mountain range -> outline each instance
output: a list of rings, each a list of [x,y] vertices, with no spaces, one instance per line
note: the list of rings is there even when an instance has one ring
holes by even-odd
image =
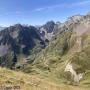
[[[90,89],[90,15],[89,13],[86,15],[77,15],[69,17],[64,23],[58,22],[50,21],[45,24],[41,26],[30,26],[18,24],[5,28],[4,29],[0,31],[0,65],[1,67],[5,67],[9,69],[14,70],[17,74],[17,71],[22,71],[22,73],[24,72],[27,77],[28,79],[29,77],[29,75],[34,76],[35,76],[46,79],[45,80],[45,82],[42,83],[46,83],[46,80],[50,80],[49,85],[52,84],[52,86],[56,86],[56,89],[55,88],[52,88],[52,90],[60,90],[60,88],[62,88],[62,90],[88,90]],[[59,84],[69,88],[69,89],[62,87],[58,87]],[[45,88],[44,89],[45,85],[43,90],[46,90],[51,90],[50,87],[50,86],[46,89]],[[37,90],[34,88],[32,88],[32,90]],[[26,83],[24,84],[29,87],[30,86],[25,84],[27,83],[25,82]],[[22,74],[24,78],[25,80],[24,74]],[[9,71],[5,69],[5,70],[9,72]],[[14,71],[10,71],[10,73],[12,72]],[[42,81],[40,78],[40,82]],[[42,89],[40,87],[40,90],[42,90]],[[27,89],[25,90],[29,90],[31,89]],[[1,73],[3,69],[2,68]],[[54,83],[54,84],[52,83],[53,81]],[[24,80],[22,80],[23,81],[24,83]]]

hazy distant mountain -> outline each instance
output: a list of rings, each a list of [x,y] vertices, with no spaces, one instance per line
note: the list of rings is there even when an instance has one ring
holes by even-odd
[[[0,27],[0,31],[1,30],[5,29],[5,27]]]

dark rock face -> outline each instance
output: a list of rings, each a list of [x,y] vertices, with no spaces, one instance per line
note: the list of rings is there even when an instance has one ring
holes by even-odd
[[[48,22],[39,28],[39,32],[42,39],[45,41],[46,39],[50,41],[54,35],[54,34],[56,31],[55,25],[56,26],[55,22],[51,21]]]
[[[46,28],[47,33],[49,33],[53,32],[55,24],[53,21],[50,21],[46,23],[43,27],[45,30]]]
[[[11,55],[13,57],[11,61],[13,61],[14,56],[17,55],[17,58],[20,54],[23,55],[23,54],[27,56],[30,55],[31,55],[32,52],[35,47],[38,46],[36,47],[41,49],[40,50],[45,47],[45,43],[44,42],[40,37],[38,33],[36,28],[32,26],[23,26],[19,24],[18,24],[14,26],[11,26],[1,31],[0,32],[0,54],[1,58],[4,57],[6,57],[8,53],[9,53],[13,52],[14,54],[13,56]],[[9,60],[11,58],[10,56]],[[1,63],[2,65],[2,62]]]

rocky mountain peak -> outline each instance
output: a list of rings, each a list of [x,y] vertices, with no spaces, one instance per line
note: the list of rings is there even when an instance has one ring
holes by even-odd
[[[83,17],[83,15],[75,15],[68,18],[68,19],[76,23],[79,22],[80,22],[80,21]]]

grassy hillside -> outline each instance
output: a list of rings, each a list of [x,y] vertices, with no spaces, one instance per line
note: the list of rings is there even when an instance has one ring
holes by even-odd
[[[88,88],[86,89],[85,87],[77,86],[78,87],[74,86],[67,85],[60,83],[59,84],[54,82],[53,81],[53,80],[39,76],[40,75],[28,75],[21,72],[16,72],[9,70],[8,70],[4,68],[0,68],[0,85],[6,85],[7,87],[11,85],[12,86],[17,85],[15,86],[20,86],[21,90],[52,90],[50,89],[55,90],[90,90]]]
[[[48,78],[53,80],[56,84],[57,81],[59,84],[62,83],[69,85],[78,85],[82,87],[85,87],[90,89],[90,26],[89,28],[90,23],[89,23],[86,18],[85,20],[84,20],[78,24],[74,24],[70,25],[68,30],[65,29],[62,33],[58,33],[58,35],[50,42],[48,47],[38,54],[38,56],[36,56],[34,62],[26,66],[23,71],[27,73],[37,74]],[[65,70],[68,64],[72,65],[72,68],[77,77],[73,76],[71,72],[69,71],[65,72]],[[76,78],[78,78],[78,81],[75,81]],[[78,76],[81,75],[83,76]],[[88,22],[88,24],[86,23]],[[79,79],[80,77],[80,81]],[[77,88],[76,90],[78,90]],[[88,90],[87,88],[86,90]]]

